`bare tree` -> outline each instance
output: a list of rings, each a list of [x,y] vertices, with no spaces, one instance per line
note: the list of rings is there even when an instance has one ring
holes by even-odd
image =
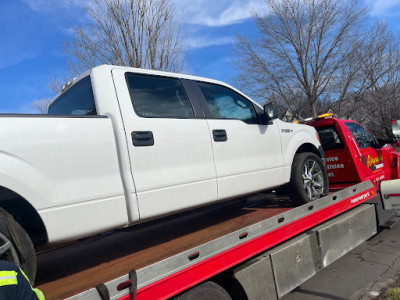
[[[104,64],[109,64],[168,71],[178,71],[183,67],[182,52],[182,42],[180,28],[182,18],[177,17],[172,3],[168,0],[92,0],[91,5],[85,10],[91,21],[86,27],[73,27],[74,33],[72,40],[65,44],[64,51],[69,56],[68,72],[73,77],[97,65]],[[60,85],[54,80],[48,85],[52,90],[59,91]]]
[[[382,44],[376,36],[377,32],[386,32],[386,27],[378,26],[371,28],[366,22],[366,16],[367,10],[360,0],[266,0],[268,13],[253,12],[253,17],[260,34],[260,39],[252,40],[239,36],[236,51],[239,69],[238,84],[259,99],[275,100],[285,108],[291,110],[294,116],[299,115],[307,116],[316,115],[321,107],[326,107],[333,101],[339,104],[344,102],[350,95],[363,94],[371,87],[371,83],[365,70],[369,57],[378,51]]]
[[[46,114],[48,106],[51,103],[52,99],[48,98],[43,98],[45,99],[37,100],[32,101],[31,105],[33,109],[37,110],[40,114]]]
[[[378,136],[383,137],[389,137],[392,135],[391,130],[391,120],[400,119],[400,58],[399,39],[387,29],[387,25],[383,23],[377,23],[370,32],[376,37],[363,45],[363,58],[361,66],[361,73],[364,74],[363,79],[363,84],[366,88],[365,92],[357,91],[348,95],[345,101],[333,103],[331,105],[332,109],[341,117],[353,119],[361,123]]]

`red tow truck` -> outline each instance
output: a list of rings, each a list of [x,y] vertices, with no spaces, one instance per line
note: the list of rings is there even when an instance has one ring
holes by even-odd
[[[306,204],[296,207],[292,199],[272,193],[259,194],[249,198],[246,203],[241,202],[195,211],[164,220],[156,220],[152,223],[144,224],[142,229],[132,228],[109,235],[38,255],[37,287],[42,290],[47,299],[92,300],[104,299],[123,300],[172,299],[179,300],[278,299],[285,295],[321,270],[377,233],[378,223],[375,205],[369,202],[379,197],[374,186],[368,180]]]
[[[375,234],[381,222],[379,210],[384,199],[391,201],[386,207],[400,207],[400,180],[394,180],[385,188],[386,179],[399,177],[399,154],[390,146],[375,138],[356,122],[323,117],[309,122],[319,131],[322,144],[325,148],[328,170],[332,184],[337,191],[317,200],[295,207],[296,200],[273,193],[261,193],[218,206],[205,208],[169,218],[159,220],[130,228],[38,255],[38,268],[37,285],[44,293],[47,299],[94,300],[101,299],[126,300],[169,299],[182,300],[205,299],[215,300],[244,299],[252,300],[280,298]],[[381,196],[377,194],[377,184],[381,181]]]
[[[330,186],[330,190],[339,190],[357,183],[369,180],[378,188],[380,181],[400,178],[400,152],[396,152],[393,146],[388,144],[395,141],[390,139],[381,139],[377,138],[369,131],[355,121],[335,118],[332,114],[324,114],[315,118],[307,119],[302,123],[315,127],[319,135],[321,143],[326,155],[326,165]],[[398,124],[398,120],[392,124],[395,135]]]

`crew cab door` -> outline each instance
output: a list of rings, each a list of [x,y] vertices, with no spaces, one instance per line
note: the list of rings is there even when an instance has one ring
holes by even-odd
[[[131,170],[137,194],[140,219],[147,219],[211,202],[217,200],[216,170],[214,166],[211,141],[207,122],[201,112],[190,99],[184,87],[184,82],[178,78],[126,72],[120,68],[112,71],[121,113],[124,122],[126,138],[130,159]]]
[[[266,126],[260,122],[253,103],[242,95],[232,89],[225,86],[204,82],[196,82],[198,91],[200,93],[209,126],[215,165],[217,174],[218,190],[218,199],[223,199],[274,187],[284,183],[284,171],[280,137],[278,126],[272,122]]]
[[[390,178],[390,171],[388,167],[389,165],[388,159],[380,148],[374,148],[377,144],[374,136],[367,130],[357,123],[348,121],[350,122],[344,122],[347,128],[354,139],[356,143],[354,146],[361,156],[361,160],[363,165],[363,169],[362,167],[364,177],[363,180],[369,180],[373,183],[377,185],[380,181],[385,179]]]
[[[318,120],[319,125],[314,124],[319,135],[320,141],[325,153],[326,168],[331,189],[340,188],[362,181],[363,174],[361,157],[356,158],[350,148],[352,147],[351,142],[338,124],[332,120],[329,119],[325,120]]]

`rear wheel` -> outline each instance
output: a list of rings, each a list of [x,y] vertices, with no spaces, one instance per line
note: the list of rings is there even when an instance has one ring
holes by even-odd
[[[36,275],[36,270],[37,266],[35,249],[29,236],[20,224],[8,212],[1,208],[0,209],[0,258],[14,263],[21,268],[28,277],[33,286]]]
[[[222,287],[215,283],[211,281],[207,281],[185,292],[181,295],[175,298],[175,300],[230,300],[232,299],[228,293]]]
[[[309,152],[301,153],[295,155],[292,167],[290,183],[289,184],[289,192],[295,201],[301,204],[316,200],[328,194],[329,183],[327,174],[323,163],[320,157],[313,153]]]

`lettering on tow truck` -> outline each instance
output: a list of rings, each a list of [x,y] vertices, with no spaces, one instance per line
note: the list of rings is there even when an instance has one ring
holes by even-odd
[[[327,170],[344,169],[344,164],[339,163],[329,164],[327,163],[335,162],[339,162],[339,158],[337,156],[333,156],[331,157],[327,157],[326,159],[327,165],[326,163],[326,168]],[[328,177],[334,177],[334,172],[328,172]]]
[[[366,198],[370,196],[370,191],[367,192],[357,197],[350,200],[351,203],[353,204],[366,199]]]
[[[381,176],[374,179],[374,183],[377,183],[385,179],[385,175],[381,175]]]
[[[333,157],[326,157],[326,162],[330,162],[339,161],[339,158],[335,156],[331,156]]]

